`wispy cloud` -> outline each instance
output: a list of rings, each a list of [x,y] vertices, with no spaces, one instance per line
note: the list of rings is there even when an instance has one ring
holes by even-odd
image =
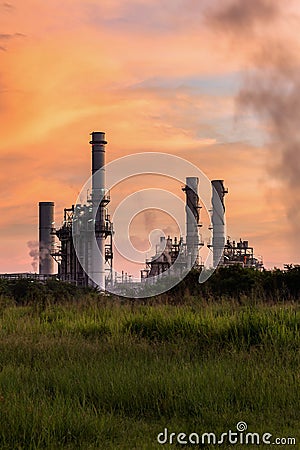
[[[10,3],[6,2],[2,2],[1,4],[0,2],[0,7],[7,9],[5,10],[10,10],[14,9],[14,5]]]

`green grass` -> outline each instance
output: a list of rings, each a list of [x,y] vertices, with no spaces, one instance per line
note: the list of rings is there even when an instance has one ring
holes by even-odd
[[[221,433],[235,428],[237,422],[246,421],[250,432],[270,432],[276,437],[295,437],[299,442],[293,448],[299,448],[300,398],[300,309],[297,304],[265,305],[258,303],[248,306],[246,301],[239,305],[233,301],[202,305],[196,300],[185,306],[145,305],[128,301],[123,304],[108,298],[98,300],[86,298],[73,304],[59,305],[14,307],[2,301],[0,311],[0,449],[142,449],[179,448],[175,445],[159,445],[156,441],[157,434],[167,427],[170,432],[210,432]],[[242,448],[223,444],[221,449]],[[246,448],[258,448],[247,444]]]

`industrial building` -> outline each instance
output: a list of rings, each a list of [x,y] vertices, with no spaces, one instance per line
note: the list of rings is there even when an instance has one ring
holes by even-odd
[[[105,187],[105,147],[107,143],[104,132],[92,132],[90,141],[92,157],[92,181],[91,192],[87,196],[84,204],[76,204],[64,209],[64,214],[61,226],[56,229],[54,219],[54,201],[39,202],[39,274],[0,274],[0,277],[11,278],[23,278],[28,277],[41,279],[54,278],[81,286],[98,286],[102,290],[119,282],[119,277],[114,274],[113,267],[113,242],[114,228],[109,215],[108,206],[110,202],[110,196]],[[199,230],[202,226],[200,220],[199,181],[198,177],[186,177],[186,183],[182,189],[186,195],[185,207],[186,221],[186,237],[162,237],[156,247],[155,255],[145,261],[145,267],[141,269],[141,282],[159,277],[168,270],[180,273],[185,273],[193,267],[201,270],[202,265],[199,258],[199,250],[204,245]],[[212,180],[211,185],[211,221],[212,239],[208,246],[213,256],[213,267],[237,264],[258,269],[263,269],[262,260],[255,257],[253,247],[249,247],[248,240],[236,242],[225,237],[225,207],[224,198],[227,191],[222,180]],[[121,283],[130,282],[133,278],[122,271]],[[55,274],[54,261],[56,261],[58,269]]]
[[[197,177],[186,177],[186,184],[182,189],[186,195],[186,204],[185,208],[186,216],[186,241],[184,242],[183,237],[174,237],[174,242],[170,235],[166,238],[162,236],[159,243],[156,247],[156,254],[145,261],[146,267],[141,270],[141,280],[151,277],[156,277],[172,267],[176,261],[177,271],[182,272],[187,268],[196,267],[200,269],[199,258],[199,248],[204,245],[199,234],[199,229],[202,225],[200,221],[200,210],[198,190],[199,180]]]
[[[59,228],[53,228],[54,202],[40,202],[39,206],[40,247],[47,255],[46,259],[40,252],[40,273],[53,274],[53,266],[49,262],[49,258],[53,258],[58,264],[58,278],[63,281],[74,283],[79,286],[98,285],[103,291],[107,285],[118,283],[118,277],[114,276],[113,265],[113,227],[107,208],[110,201],[110,197],[105,188],[105,136],[104,132],[93,132],[90,143],[92,147],[92,188],[90,196],[86,200],[86,204],[78,204],[64,209],[63,225]],[[186,196],[186,242],[182,237],[173,239],[161,237],[156,254],[151,259],[146,261],[146,268],[141,270],[141,276],[142,280],[160,275],[172,267],[181,273],[188,268],[199,265],[199,247],[204,244],[200,239],[198,229],[201,225],[199,221],[199,212],[198,177],[187,177],[184,189]],[[93,246],[93,234],[96,234],[96,242],[101,254]],[[121,277],[121,283],[132,280],[130,275]],[[54,245],[54,239],[56,235],[60,243],[58,249]],[[92,274],[92,280],[86,273]],[[88,268],[86,272],[82,267]]]
[[[232,241],[229,239],[227,239],[224,249],[221,264],[225,266],[228,266],[236,264],[249,268],[263,269],[263,262],[261,257],[254,257],[254,248],[249,246],[249,242],[240,240],[239,242]]]
[[[52,237],[57,236],[60,242],[60,247],[55,252],[51,246],[48,251],[58,264],[58,276],[60,280],[74,283],[79,286],[98,285],[103,291],[106,283],[112,281],[112,261],[113,257],[112,244],[113,227],[107,209],[110,199],[109,195],[105,189],[105,144],[105,134],[101,132],[93,132],[90,143],[92,147],[92,191],[84,205],[78,204],[64,209],[64,218],[62,226],[58,229],[52,228],[50,233]],[[49,219],[43,212],[48,203],[40,203],[40,217]],[[88,267],[88,273],[92,274],[92,281],[82,267]],[[97,249],[94,248],[94,234],[96,238]],[[44,271],[44,259],[40,264]],[[45,223],[40,224],[45,230]],[[98,258],[98,248],[101,253]]]
[[[141,271],[141,278],[143,279],[159,275],[170,268],[174,263],[180,254],[180,252],[184,252],[183,265],[188,261],[188,266],[201,270],[203,266],[199,260],[199,250],[204,244],[200,236],[198,229],[202,226],[199,220],[199,215],[200,211],[198,189],[199,180],[195,177],[186,177],[186,186],[182,189],[186,194],[186,243],[181,236],[178,240],[175,236],[174,243],[169,235],[166,241],[162,236],[160,244],[156,246],[156,254],[151,258],[146,261],[146,268]],[[211,219],[212,241],[207,246],[212,250],[213,258],[213,267],[222,266],[230,266],[236,264],[249,268],[254,268],[259,270],[263,269],[263,265],[262,258],[254,258],[254,248],[249,246],[249,242],[240,240],[237,244],[229,239],[225,240],[225,209],[224,198],[228,191],[224,186],[224,180],[213,180],[211,183],[212,187],[211,212]]]

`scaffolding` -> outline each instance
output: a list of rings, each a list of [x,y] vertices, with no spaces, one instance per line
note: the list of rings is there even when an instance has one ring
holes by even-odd
[[[240,242],[232,241],[228,238],[225,245],[223,255],[221,262],[221,265],[228,266],[236,264],[249,268],[263,269],[263,263],[262,258],[256,258],[254,255],[254,248],[250,246],[248,241],[240,239]]]
[[[83,268],[83,266],[88,269],[88,274],[91,270],[92,252],[92,241],[95,231],[96,226],[93,217],[93,209],[89,198],[86,205],[72,205],[72,208],[64,208],[64,219],[61,228],[57,229],[53,229],[52,233],[58,237],[60,244],[58,248],[52,255],[55,260],[58,264],[58,275],[60,280],[73,283],[79,286],[84,286],[93,285],[88,275]],[[110,220],[110,216],[107,214],[106,207],[110,200],[109,196],[105,196],[99,206],[105,210],[104,221],[101,227],[97,226],[97,231],[103,235],[103,238],[108,240],[105,244],[105,253],[104,253],[106,276],[106,282],[111,282],[112,278],[112,269],[113,251],[112,247],[113,225]]]

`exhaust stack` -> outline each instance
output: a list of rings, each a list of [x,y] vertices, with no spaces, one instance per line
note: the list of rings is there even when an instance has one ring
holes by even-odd
[[[54,227],[54,202],[39,202],[39,274],[45,275],[49,275],[54,274],[54,261],[51,255],[54,249],[55,238],[54,234],[51,234],[52,230]]]
[[[187,252],[191,267],[196,263],[198,263],[199,239],[198,226],[199,228],[199,202],[198,189],[199,179],[196,177],[186,177],[186,185],[183,189],[186,194],[186,244]]]
[[[91,132],[92,137],[90,143],[92,146],[92,197],[93,215],[95,218],[95,237],[97,238],[92,240],[92,273],[93,279],[100,289],[100,290],[105,290],[105,212],[106,199],[105,194],[105,146],[107,143],[105,140],[105,132]]]
[[[213,255],[213,267],[217,267],[219,263],[222,259],[225,243],[225,210],[224,199],[225,195],[228,191],[224,186],[224,180],[214,180],[211,182],[212,186],[212,221],[213,235],[212,239]]]

